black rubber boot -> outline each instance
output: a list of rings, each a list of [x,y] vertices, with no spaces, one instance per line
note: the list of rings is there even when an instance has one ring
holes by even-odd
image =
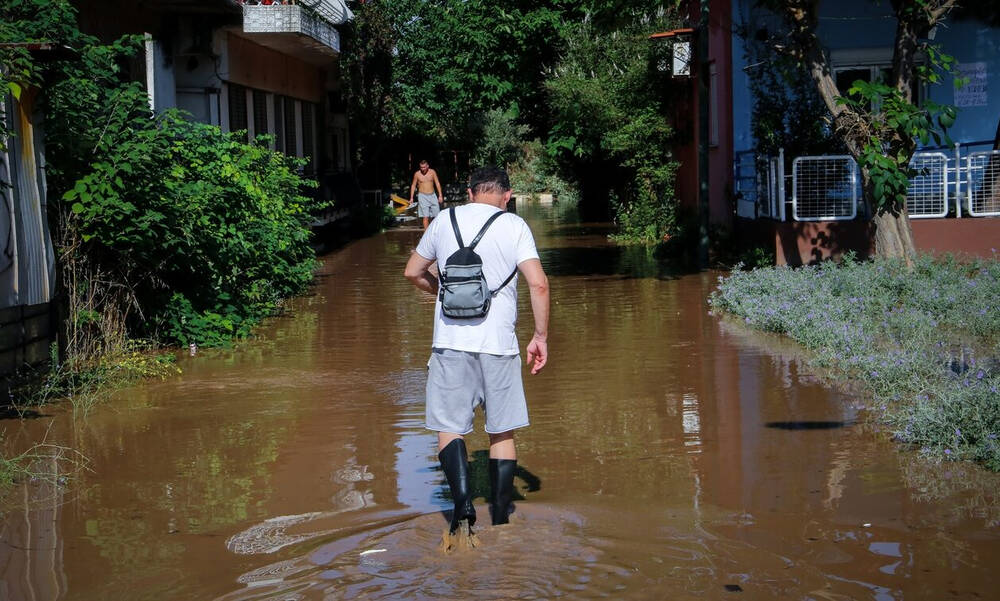
[[[509,520],[510,509],[514,488],[513,482],[517,464],[516,460],[489,458],[489,474],[491,486],[491,497],[490,502],[492,517],[492,525],[508,524]]]
[[[454,439],[439,454],[439,459],[446,476],[454,502],[454,510],[450,527],[450,533],[455,534],[459,527],[462,520],[467,520],[470,531],[476,520],[476,515],[472,502],[471,488],[466,447],[463,439]]]

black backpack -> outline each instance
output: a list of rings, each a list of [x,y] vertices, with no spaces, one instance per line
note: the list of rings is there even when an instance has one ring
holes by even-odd
[[[439,293],[443,314],[447,317],[455,319],[469,319],[485,317],[490,309],[492,297],[511,281],[517,272],[516,267],[509,277],[495,290],[490,290],[482,269],[482,259],[474,250],[488,228],[505,211],[498,211],[487,220],[469,246],[464,245],[457,222],[455,207],[449,210],[452,225],[459,247],[445,262],[444,268],[440,270]]]

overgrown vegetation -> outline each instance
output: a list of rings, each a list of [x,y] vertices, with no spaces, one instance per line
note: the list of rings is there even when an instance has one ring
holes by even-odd
[[[416,0],[392,0],[358,5],[349,48],[350,109],[379,133],[378,139],[360,136],[361,173],[367,187],[385,187],[394,174],[383,166],[406,164],[409,158],[455,153],[469,157],[470,166],[487,163],[509,166],[520,193],[552,192],[559,199],[578,198],[587,218],[617,218],[620,241],[658,242],[678,229],[673,184],[676,165],[668,151],[676,136],[667,119],[672,100],[669,75],[656,70],[658,47],[648,40],[648,34],[675,26],[681,19],[676,2],[601,2],[573,0],[553,3],[474,0],[460,3],[439,3]]]
[[[8,489],[17,482],[30,482],[37,486],[45,486],[52,490],[62,487],[74,476],[82,470],[88,469],[88,460],[80,453],[64,446],[43,442],[34,445],[28,450],[11,457],[0,456],[0,491]],[[0,433],[0,442],[4,438]]]
[[[105,46],[76,29],[74,9],[64,0],[9,0],[0,9],[0,42],[46,42],[71,48],[71,55],[52,56],[41,62],[21,48],[0,48],[6,70],[1,84],[16,94],[30,86],[41,86],[44,100],[49,218],[57,250],[58,300],[65,318],[64,346],[56,353],[49,378],[33,394],[36,399],[68,394],[87,403],[95,389],[143,376],[162,375],[176,368],[153,353],[158,345],[224,345],[235,337],[246,336],[254,325],[277,309],[282,299],[303,289],[311,279],[316,260],[310,242],[311,213],[321,208],[308,191],[314,183],[299,176],[301,161],[270,151],[264,138],[247,144],[239,133],[225,134],[215,127],[190,122],[173,110],[154,117],[143,87],[126,76],[126,66],[135,56],[142,40],[132,35]]]
[[[268,150],[266,144],[241,143],[239,134],[224,134],[216,127],[192,123],[171,112],[153,120],[141,111],[125,110],[110,117],[120,120],[96,144],[96,153],[101,159],[62,196],[71,209],[64,221],[63,249],[84,262],[83,266],[70,265],[83,281],[72,282],[78,292],[73,335],[83,341],[94,328],[106,339],[120,322],[128,333],[173,343],[219,346],[233,337],[247,335],[254,324],[274,310],[280,300],[301,290],[311,279],[315,261],[309,242],[312,201],[298,192],[307,184],[296,172],[296,160]],[[114,273],[117,295],[92,290],[107,273]],[[139,108],[142,104],[125,101],[118,106]]]
[[[781,267],[734,273],[722,280],[710,301],[714,308],[743,318],[753,328],[785,334],[814,352],[814,364],[839,377],[844,375],[860,383],[870,398],[868,407],[872,415],[890,425],[895,437],[930,456],[946,460],[971,459],[1000,472],[1000,395],[1000,262],[997,258],[967,263],[921,255],[909,269],[903,260],[885,259],[862,263],[851,260],[795,269]]]
[[[673,131],[666,119],[670,94],[668,87],[669,76],[656,70],[657,56],[646,36],[666,23],[639,22],[627,24],[612,32],[600,31],[588,22],[575,24],[564,31],[565,51],[546,84],[552,105],[553,122],[546,149],[568,177],[579,183],[585,196],[595,194],[610,195],[619,229],[617,240],[648,243],[657,242],[673,234],[677,221],[673,182],[677,164],[669,154]]]

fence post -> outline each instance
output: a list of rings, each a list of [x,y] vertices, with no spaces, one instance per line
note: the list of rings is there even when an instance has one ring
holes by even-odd
[[[962,218],[961,199],[962,182],[961,171],[961,154],[960,143],[956,142],[955,144],[956,186],[955,190],[956,212],[956,218]]]
[[[786,219],[786,208],[785,203],[786,199],[785,180],[785,166],[784,149],[780,147],[779,151],[778,174],[778,198],[780,221],[785,223]]]

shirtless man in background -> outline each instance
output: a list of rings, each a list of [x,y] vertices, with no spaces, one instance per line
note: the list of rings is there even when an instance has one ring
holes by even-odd
[[[442,188],[435,170],[430,168],[428,161],[422,160],[419,164],[419,170],[415,172],[412,180],[410,192],[410,203],[414,203],[414,193],[417,192],[418,206],[418,214],[423,220],[423,227],[426,231],[430,221],[438,215],[440,208],[443,203],[443,197]]]

